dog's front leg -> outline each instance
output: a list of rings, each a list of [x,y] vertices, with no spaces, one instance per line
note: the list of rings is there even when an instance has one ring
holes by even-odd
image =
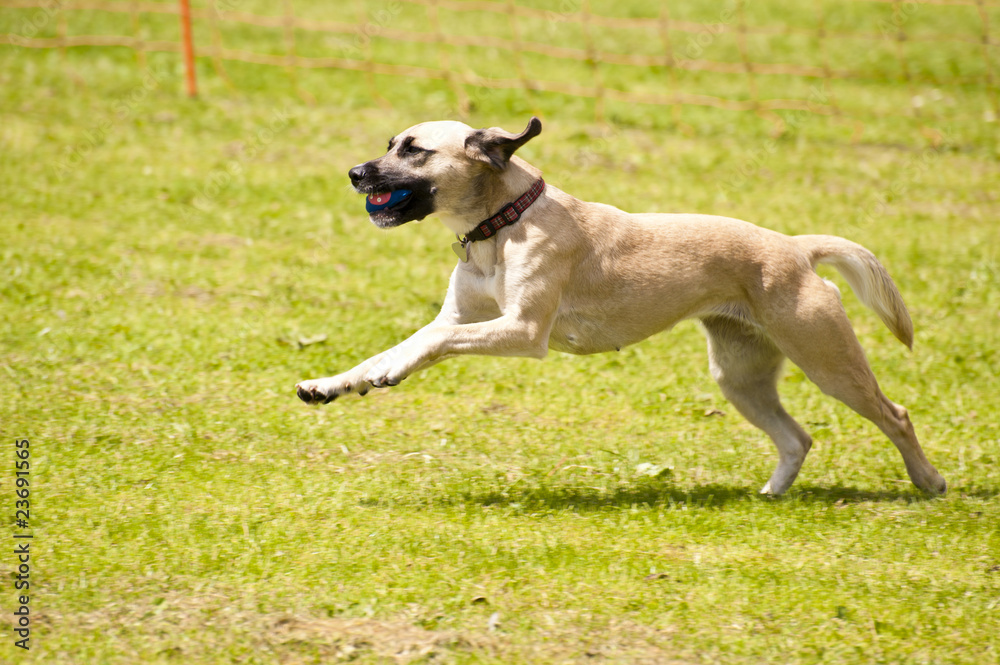
[[[363,396],[373,387],[379,388],[397,385],[409,372],[402,374],[384,371],[380,368],[410,366],[405,362],[399,362],[413,348],[418,348],[428,332],[442,326],[447,326],[454,318],[450,312],[443,311],[439,317],[403,342],[364,361],[350,370],[332,377],[304,381],[296,385],[297,396],[307,403],[330,403],[343,394],[356,393]]]
[[[365,361],[349,371],[333,377],[300,382],[296,387],[299,398],[308,403],[329,403],[344,394],[355,392],[364,395],[369,389],[395,386],[414,372],[427,368],[447,358],[459,355],[481,355],[543,357],[547,354],[547,335],[549,326],[533,325],[504,316],[487,322],[453,325],[443,325],[436,322],[422,329],[400,344]]]
[[[322,404],[331,402],[341,395],[352,393],[365,394],[373,387],[386,387],[396,385],[412,372],[444,359],[440,354],[432,363],[425,359],[435,355],[432,331],[439,328],[458,327],[467,324],[490,320],[500,316],[496,303],[484,294],[475,284],[463,279],[460,270],[456,269],[452,276],[442,309],[435,320],[397,346],[369,358],[350,370],[335,376],[299,382],[296,387],[297,394],[305,403]]]
[[[431,366],[445,359],[459,355],[516,356],[542,358],[547,354],[548,333],[551,326],[538,322],[526,321],[515,316],[502,316],[489,321],[468,324],[427,327],[402,343],[383,353],[365,372],[364,380],[374,387],[394,386],[413,373]]]
[[[515,315],[506,315],[484,322],[451,325],[436,320],[400,344],[369,359],[345,373],[333,377],[301,382],[297,387],[298,396],[307,403],[329,403],[341,395],[352,392],[364,394],[371,388],[395,386],[414,372],[427,368],[447,358],[460,355],[520,356],[542,358],[547,354],[548,334],[551,328],[551,320],[528,320]]]

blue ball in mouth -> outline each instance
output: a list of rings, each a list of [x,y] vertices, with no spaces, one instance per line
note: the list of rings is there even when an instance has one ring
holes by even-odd
[[[389,208],[403,201],[413,193],[409,190],[402,189],[390,192],[374,193],[370,195],[366,198],[366,211],[370,213]]]

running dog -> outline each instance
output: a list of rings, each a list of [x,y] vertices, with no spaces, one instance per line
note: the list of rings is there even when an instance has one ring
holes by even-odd
[[[337,376],[299,382],[296,394],[307,403],[329,403],[341,395],[396,385],[415,372],[460,354],[544,357],[550,349],[581,355],[619,350],[693,317],[701,321],[707,337],[711,373],[726,397],[745,418],[768,435],[777,448],[780,461],[761,493],[780,495],[793,484],[813,440],[783,408],[775,385],[786,356],[825,392],[876,424],[900,451],[912,482],[927,493],[944,494],[947,483],[924,455],[905,409],[883,395],[841,304],[838,289],[813,271],[818,262],[834,266],[860,298],[901,342],[912,348],[912,323],[900,293],[884,267],[869,250],[851,241],[830,235],[787,236],[732,218],[695,214],[629,214],[611,206],[577,199],[542,180],[540,171],[513,153],[541,132],[541,122],[534,117],[518,135],[499,128],[475,129],[455,121],[421,123],[392,138],[386,154],[349,170],[354,190],[367,195],[371,222],[386,229],[435,215],[460,239],[453,246],[459,257],[439,316],[408,339]]]

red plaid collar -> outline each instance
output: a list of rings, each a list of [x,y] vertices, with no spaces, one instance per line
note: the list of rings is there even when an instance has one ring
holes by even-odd
[[[503,227],[515,223],[525,211],[541,194],[545,188],[545,183],[543,179],[538,179],[527,192],[513,202],[507,204],[495,215],[481,222],[470,232],[464,238],[460,238],[461,245],[464,247],[469,243],[484,240],[492,237]]]

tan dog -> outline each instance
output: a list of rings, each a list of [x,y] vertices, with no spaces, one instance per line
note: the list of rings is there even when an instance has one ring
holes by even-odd
[[[365,394],[371,387],[394,386],[414,372],[459,354],[544,357],[550,348],[578,355],[612,351],[637,342],[689,318],[700,319],[707,334],[711,372],[729,401],[752,423],[768,434],[778,449],[779,463],[761,492],[781,495],[793,483],[813,440],[783,408],[775,385],[785,356],[823,390],[877,425],[899,449],[913,484],[928,492],[944,493],[947,483],[924,456],[905,409],[882,394],[842,307],[837,288],[813,272],[817,262],[834,265],[865,304],[874,310],[899,340],[912,347],[912,325],[901,296],[885,269],[868,249],[836,236],[814,235],[790,237],[731,218],[691,214],[629,214],[608,205],[581,201],[550,185],[524,211],[522,218],[458,249],[462,258],[452,275],[442,310],[435,320],[402,343],[337,376],[305,381],[296,386],[299,397],[309,403],[326,403],[345,393]],[[381,202],[395,191],[405,197],[393,206],[370,213],[371,221],[384,229],[435,214],[459,237],[471,235],[479,224],[525,194],[540,178],[539,171],[512,153],[541,131],[540,121],[533,117],[525,131],[516,135],[498,128],[475,130],[459,122],[419,123],[391,140],[387,154],[350,170],[353,187]]]

